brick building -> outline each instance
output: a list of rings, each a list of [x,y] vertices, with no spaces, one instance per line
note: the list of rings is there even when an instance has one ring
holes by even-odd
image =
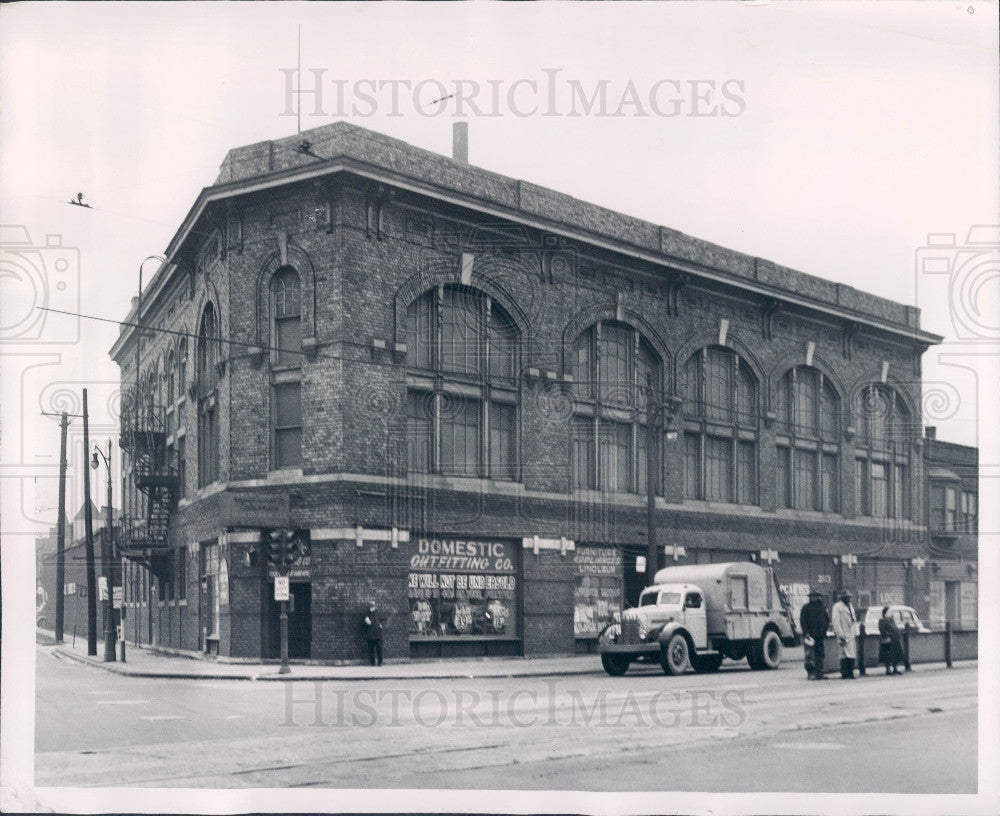
[[[291,655],[333,661],[361,658],[360,611],[373,598],[387,616],[386,657],[563,653],[587,649],[623,602],[634,602],[644,581],[648,484],[655,486],[660,564],[747,559],[772,561],[796,605],[811,584],[831,593],[845,584],[875,603],[902,598],[927,614],[930,570],[913,567],[929,557],[920,385],[920,355],[940,338],[919,328],[919,310],[754,258],[341,122],[295,137],[233,149],[188,213],[111,352],[122,371],[126,582],[130,621],[142,642],[236,658],[277,657],[277,610],[261,533],[288,530],[310,547],[292,571]]]
[[[978,448],[937,440],[934,427],[927,427],[925,437],[928,478],[930,551],[929,574],[929,618],[931,627],[938,628],[948,621],[957,628],[977,629],[978,623]]]
[[[64,641],[73,638],[87,639],[88,611],[87,607],[88,595],[85,537],[85,507],[81,507],[74,518],[67,517],[65,528],[64,579],[62,590],[64,601]],[[56,623],[56,598],[59,591],[57,580],[58,528],[54,525],[47,534],[36,539],[35,553],[36,569],[36,622],[41,628],[54,630]],[[97,579],[106,574],[101,558],[102,544],[107,528],[107,507],[99,507],[92,502],[91,507],[95,557],[95,575]],[[105,605],[98,595],[97,610],[97,625],[98,639],[103,647]],[[121,578],[117,564],[112,564],[111,585],[120,584]],[[119,515],[117,509],[112,509],[113,524],[117,523]]]

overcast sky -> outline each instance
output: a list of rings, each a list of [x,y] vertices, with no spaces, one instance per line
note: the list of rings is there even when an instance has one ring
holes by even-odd
[[[212,183],[228,148],[296,133],[285,83],[297,60],[297,31],[301,24],[302,87],[323,89],[303,99],[302,128],[344,119],[443,153],[450,152],[451,123],[460,113],[470,124],[470,160],[476,165],[539,184],[733,248],[923,309],[923,327],[953,340],[924,356],[930,423],[947,439],[976,445],[983,425],[976,403],[977,373],[965,367],[972,351],[995,347],[998,325],[996,246],[961,255],[970,226],[998,224],[996,7],[984,4],[446,4],[25,4],[3,5],[0,45],[2,224],[26,228],[32,247],[46,247],[46,235],[60,235],[69,268],[56,272],[57,250],[42,251],[50,306],[112,319],[125,316],[143,258],[163,250],[201,188]],[[38,412],[63,407],[56,395],[89,385],[95,439],[115,433],[107,418],[119,372],[107,357],[117,326],[50,315],[36,340],[39,293],[11,274],[10,229],[4,232],[4,459],[40,473],[37,498],[25,492],[20,509],[37,518],[52,518],[58,443],[56,423]],[[926,274],[917,261],[930,233],[955,234],[951,276]],[[469,108],[455,97],[432,106],[440,90],[467,98],[478,88]],[[92,210],[64,203],[81,191]],[[965,328],[955,326],[955,295]],[[157,264],[144,265],[147,282]]]

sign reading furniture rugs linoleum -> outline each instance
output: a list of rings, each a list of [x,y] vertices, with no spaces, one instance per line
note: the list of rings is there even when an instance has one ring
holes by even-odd
[[[606,626],[619,620],[622,601],[622,554],[617,547],[588,546],[582,545],[575,550],[576,580],[574,595],[574,626],[575,638],[597,637]]]
[[[519,550],[515,542],[504,540],[429,538],[417,538],[415,551],[411,557],[408,584],[411,638],[516,636],[517,560]]]

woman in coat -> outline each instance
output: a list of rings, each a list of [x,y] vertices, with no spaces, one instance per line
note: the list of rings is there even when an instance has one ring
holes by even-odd
[[[855,627],[857,618],[851,603],[852,594],[845,590],[840,593],[840,601],[833,606],[831,615],[832,627],[837,638],[841,672],[842,679],[854,679],[854,668],[856,657],[856,644]]]
[[[879,661],[885,665],[887,675],[900,675],[898,664],[902,656],[901,635],[898,627],[894,620],[889,616],[889,606],[884,606],[878,625],[880,638]]]

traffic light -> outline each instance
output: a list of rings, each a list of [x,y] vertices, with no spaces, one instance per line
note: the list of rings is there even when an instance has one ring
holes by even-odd
[[[291,530],[268,530],[262,532],[263,543],[269,564],[280,569],[285,569],[298,562],[301,558],[309,553],[308,543]]]

